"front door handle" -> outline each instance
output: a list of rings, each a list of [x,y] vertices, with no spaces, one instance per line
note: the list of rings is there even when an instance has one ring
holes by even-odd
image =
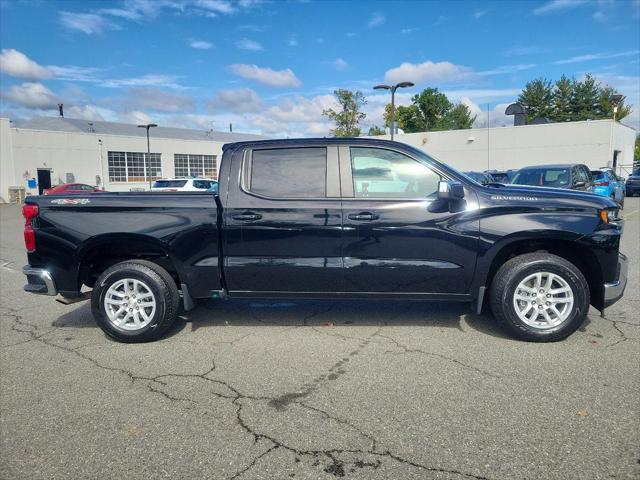
[[[361,212],[357,214],[349,214],[348,217],[349,219],[357,221],[368,221],[377,220],[379,217],[379,215],[368,212]]]
[[[253,221],[258,220],[262,218],[262,215],[251,212],[246,212],[244,213],[231,216],[234,220],[243,221]]]

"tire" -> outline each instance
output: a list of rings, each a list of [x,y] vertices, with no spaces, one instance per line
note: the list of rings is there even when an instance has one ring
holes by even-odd
[[[590,304],[590,295],[587,281],[579,269],[573,264],[558,256],[547,253],[530,253],[515,257],[503,264],[494,277],[491,287],[490,298],[491,308],[498,323],[505,328],[514,336],[520,339],[533,342],[549,342],[562,340],[577,330],[585,320]],[[533,288],[539,278],[536,274],[541,274],[541,288]],[[555,293],[569,287],[570,291]],[[545,284],[552,279],[551,285]],[[524,315],[527,321],[520,316]]]
[[[119,341],[129,343],[139,343],[157,340],[171,327],[177,315],[179,304],[179,295],[175,281],[167,271],[155,263],[143,260],[132,260],[115,264],[105,271],[96,281],[92,294],[92,313],[100,328],[109,336]]]

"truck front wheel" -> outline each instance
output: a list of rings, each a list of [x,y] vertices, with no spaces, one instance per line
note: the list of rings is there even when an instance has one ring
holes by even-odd
[[[103,272],[96,282],[92,294],[92,313],[98,324],[106,334],[120,341],[131,343],[146,342],[156,340],[166,332],[175,320],[179,304],[179,296],[175,282],[167,271],[152,262],[141,260],[119,262]]]
[[[497,272],[491,286],[491,307],[497,321],[518,338],[529,341],[546,342],[561,340],[567,337],[580,327],[586,317],[590,302],[589,287],[582,273],[575,265],[560,257],[546,253],[531,253],[517,256],[505,263]]]

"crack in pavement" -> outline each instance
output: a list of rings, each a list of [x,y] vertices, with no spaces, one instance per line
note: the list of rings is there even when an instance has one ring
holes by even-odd
[[[332,365],[328,373],[318,377],[300,393],[286,394],[276,398],[244,395],[228,382],[208,377],[216,370],[215,360],[206,372],[199,374],[178,374],[174,373],[157,375],[152,377],[135,374],[126,369],[104,365],[92,357],[75,349],[55,343],[35,333],[37,327],[23,321],[22,317],[14,310],[13,316],[16,325],[29,326],[30,330],[18,330],[29,335],[32,341],[36,341],[53,348],[75,355],[96,367],[110,372],[123,374],[133,382],[146,381],[146,387],[150,393],[157,394],[171,402],[181,403],[185,402],[193,406],[199,403],[189,397],[178,397],[163,391],[159,385],[168,386],[164,379],[173,377],[184,378],[197,378],[225,386],[233,395],[226,395],[215,392],[207,392],[217,397],[231,400],[236,412],[236,422],[243,431],[253,436],[255,445],[262,439],[271,442],[272,446],[252,459],[248,465],[231,476],[230,480],[239,478],[254,467],[262,458],[279,449],[287,450],[298,456],[310,456],[316,459],[319,466],[319,457],[327,458],[330,462],[323,470],[339,478],[346,475],[345,467],[350,465],[357,468],[371,467],[378,468],[379,463],[365,462],[362,458],[368,455],[380,458],[388,458],[405,465],[429,472],[445,473],[478,480],[488,480],[487,477],[466,473],[458,470],[427,466],[404,458],[387,450],[378,451],[377,442],[374,437],[364,432],[348,421],[335,417],[320,409],[295,400],[306,397],[328,381],[333,380],[345,372],[342,368],[351,358],[356,355],[372,341],[373,337],[378,336],[382,327],[361,342],[356,350]],[[271,406],[277,409],[283,409],[292,402],[353,429],[372,442],[370,450],[356,449],[303,450],[286,444],[267,434],[256,431],[242,418],[242,400],[257,401],[268,401]],[[338,455],[353,455],[360,458],[349,461],[339,459]]]
[[[397,347],[404,351],[400,353],[418,353],[446,360],[466,369],[471,370],[486,376],[494,378],[501,378],[500,376],[461,361],[457,359],[443,354],[425,351],[420,349],[410,348],[391,337],[377,333],[376,336],[387,339]],[[393,351],[388,353],[394,353]]]

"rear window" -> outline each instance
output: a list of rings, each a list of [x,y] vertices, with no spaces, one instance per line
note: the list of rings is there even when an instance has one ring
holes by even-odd
[[[185,186],[187,182],[187,180],[158,180],[153,183],[153,188],[181,188]]]
[[[605,175],[605,173],[601,171],[591,171],[592,178],[595,179],[595,180],[603,178]]]
[[[553,187],[564,186],[570,184],[571,177],[569,168],[555,169],[544,169],[528,169],[519,171],[514,178],[512,183],[516,184],[536,186],[544,186]]]
[[[201,189],[208,189],[211,187],[212,181],[204,180],[194,180],[193,183],[194,188]]]
[[[248,178],[245,184],[250,192],[269,197],[280,198],[321,198],[326,196],[326,147],[296,148],[253,150],[251,159]]]

